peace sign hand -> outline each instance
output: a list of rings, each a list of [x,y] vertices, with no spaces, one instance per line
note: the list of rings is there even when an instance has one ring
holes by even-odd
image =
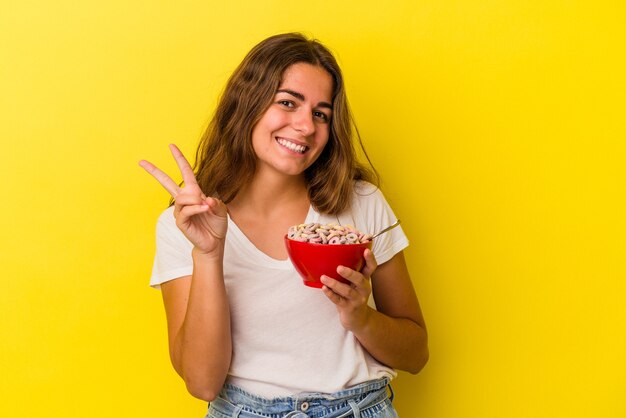
[[[170,194],[174,199],[175,203],[174,216],[178,227],[200,253],[211,254],[217,254],[222,250],[227,230],[227,209],[225,204],[218,199],[205,196],[197,182],[191,166],[182,153],[175,145],[171,144],[170,149],[183,177],[184,187],[180,187],[165,173],[148,161],[143,160],[138,163],[161,184]]]

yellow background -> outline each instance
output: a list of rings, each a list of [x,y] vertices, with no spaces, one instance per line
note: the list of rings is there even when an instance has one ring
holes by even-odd
[[[626,8],[623,1],[578,1],[500,0],[260,2],[4,0],[0,1],[0,169],[3,199],[0,217],[0,417],[202,417],[207,405],[190,397],[169,364],[160,293],[147,287],[154,249],[153,234],[155,218],[167,204],[167,194],[136,165],[146,157],[175,174],[166,144],[176,142],[190,158],[228,75],[254,43],[273,33],[297,30],[318,37],[334,50],[345,72],[350,100],[367,148],[384,179],[383,188],[412,241],[407,260],[430,330],[431,361],[419,376],[401,373],[395,384],[397,407],[402,417],[456,418],[525,417],[626,417],[626,360],[625,83]]]

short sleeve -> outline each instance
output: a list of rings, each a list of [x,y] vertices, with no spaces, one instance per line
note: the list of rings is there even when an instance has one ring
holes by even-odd
[[[355,188],[355,196],[353,204],[353,209],[357,223],[364,225],[361,230],[369,233],[374,234],[391,225],[396,222],[397,218],[380,189],[369,183],[363,182],[357,182]],[[382,264],[390,260],[395,255],[410,245],[408,239],[400,225],[374,239],[372,250],[374,254],[378,264]]]
[[[156,227],[156,251],[150,283],[153,288],[160,288],[160,284],[180,277],[191,275],[193,271],[192,251],[193,246],[176,226],[173,214],[174,207],[169,207],[159,216]]]

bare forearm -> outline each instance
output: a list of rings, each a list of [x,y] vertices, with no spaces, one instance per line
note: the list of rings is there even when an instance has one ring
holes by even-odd
[[[353,331],[358,340],[371,355],[379,361],[392,368],[407,371],[414,374],[419,372],[427,362],[428,358],[427,334],[425,328],[410,319],[402,318],[393,318],[370,308],[367,320],[361,328]]]
[[[224,383],[230,364],[232,350],[231,339],[229,306],[223,278],[222,262],[221,257],[213,258],[199,254],[194,250],[193,256],[194,262],[194,268],[185,318],[174,344],[173,360],[175,368],[183,378],[191,394],[202,399],[209,400],[215,397]]]

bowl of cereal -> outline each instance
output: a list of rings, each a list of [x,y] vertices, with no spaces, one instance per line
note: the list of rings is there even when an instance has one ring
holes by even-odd
[[[336,272],[339,265],[360,271],[364,264],[363,250],[372,248],[372,236],[360,232],[350,225],[343,226],[334,224],[309,223],[290,227],[284,239],[289,257],[296,270],[302,278],[305,285],[316,288],[320,288],[324,285],[320,282],[320,278],[323,274],[345,283],[350,283]]]

